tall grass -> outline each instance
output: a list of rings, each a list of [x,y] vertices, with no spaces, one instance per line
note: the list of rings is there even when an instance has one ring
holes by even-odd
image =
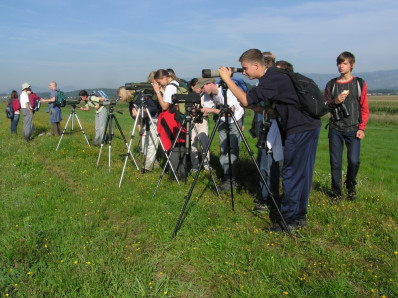
[[[389,121],[371,118],[361,148],[361,166],[358,177],[358,199],[353,202],[346,201],[336,204],[329,202],[330,175],[327,133],[323,128],[320,136],[308,217],[309,226],[298,233],[293,242],[288,236],[262,232],[262,228],[270,224],[266,214],[257,214],[252,211],[257,188],[256,175],[249,155],[242,145],[239,165],[240,185],[234,195],[235,211],[231,210],[231,193],[216,194],[209,172],[202,172],[195,187],[176,238],[171,237],[193,177],[186,184],[171,182],[164,176],[153,200],[152,195],[158,182],[161,169],[142,175],[129,161],[121,187],[118,187],[125,154],[127,150],[117,131],[112,142],[111,170],[108,175],[108,145],[104,146],[98,170],[96,166],[99,147],[88,147],[76,123],[74,132],[63,137],[59,150],[54,151],[59,139],[50,135],[49,116],[42,107],[34,119],[36,131],[32,142],[26,143],[22,137],[22,121],[19,125],[17,136],[10,136],[9,120],[2,117],[0,121],[2,127],[0,149],[1,175],[0,226],[0,291],[3,296],[217,296],[225,297],[304,296],[316,297],[341,296],[355,297],[371,296],[398,296],[397,269],[398,264],[397,161],[396,157],[398,120],[394,113]],[[116,115],[128,140],[131,136],[132,122],[125,105],[118,103],[117,108],[125,113]],[[94,135],[93,112],[86,113],[78,111],[78,116],[91,142]],[[211,147],[211,162],[216,174],[221,174],[218,163],[219,145],[217,135]],[[63,110],[63,126],[70,112],[68,107]],[[255,140],[248,136],[247,140],[255,152]],[[245,118],[246,129],[250,126],[251,115]],[[134,137],[133,148],[137,146],[138,138]],[[135,158],[140,161],[139,153],[135,153]]]

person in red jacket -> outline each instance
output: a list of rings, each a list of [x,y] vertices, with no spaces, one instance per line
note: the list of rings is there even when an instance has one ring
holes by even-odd
[[[20,110],[21,108],[19,100],[19,96],[17,91],[13,90],[11,93],[9,101],[9,105],[10,103],[12,107],[14,112],[14,116],[11,120],[11,133],[13,133],[17,134],[17,128],[20,116]]]
[[[328,82],[325,89],[325,96],[327,100],[331,114],[329,122],[329,147],[331,171],[332,183],[332,189],[331,198],[339,200],[342,196],[342,158],[345,143],[347,150],[347,170],[345,183],[349,200],[354,200],[356,197],[356,190],[355,186],[357,183],[356,178],[360,164],[360,142],[365,136],[365,129],[369,115],[369,109],[367,95],[367,86],[365,81],[358,77],[354,77],[352,73],[355,63],[355,56],[349,52],[342,52],[337,58],[337,65],[340,76]]]

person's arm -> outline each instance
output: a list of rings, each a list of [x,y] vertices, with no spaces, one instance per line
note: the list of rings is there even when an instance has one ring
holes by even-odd
[[[160,85],[156,82],[154,81],[152,84],[154,91],[155,92],[158,99],[158,101],[163,111],[168,109],[170,105],[169,103],[165,102],[163,98],[163,94],[160,91]]]
[[[54,97],[52,97],[48,99],[41,98],[40,101],[40,102],[49,103],[55,102],[56,98]]]
[[[242,90],[235,84],[231,78],[232,74],[232,73],[231,69],[224,66],[223,66],[218,69],[221,79],[225,82],[228,87],[228,88],[235,96],[242,105],[242,106],[247,107],[248,105],[246,94],[243,90]]]
[[[367,94],[367,86],[365,81],[364,83],[361,94],[360,103],[360,110],[362,122],[360,123],[359,124],[359,128],[356,135],[358,139],[363,139],[365,136],[365,128],[367,124],[369,116],[369,110]]]

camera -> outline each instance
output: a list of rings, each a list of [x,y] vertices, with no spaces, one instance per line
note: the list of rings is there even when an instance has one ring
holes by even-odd
[[[145,93],[153,93],[153,88],[152,84],[148,83],[137,83],[131,82],[133,83],[125,83],[125,86],[126,90],[132,90],[136,91],[137,90],[143,91]]]
[[[263,117],[263,121],[262,121],[259,134],[258,139],[256,146],[259,149],[265,149],[266,147],[267,136],[270,128],[272,124],[269,117],[267,113],[265,113]]]
[[[118,101],[118,99],[111,99],[107,101],[101,101],[99,102],[99,106],[115,106]]]
[[[219,77],[220,75],[218,70],[204,69],[202,71],[202,77],[205,78],[210,78]],[[243,68],[230,67],[232,73],[241,73],[243,72]]]
[[[350,116],[350,114],[344,102],[335,107],[332,111],[332,116],[334,120],[335,121],[339,121],[343,118],[346,118]]]
[[[66,104],[71,105],[76,105],[80,103],[81,99],[80,97],[78,98],[67,98],[66,100]]]
[[[187,105],[201,104],[201,95],[195,92],[192,92],[188,94],[173,94],[172,97],[172,101],[174,104],[183,103]]]

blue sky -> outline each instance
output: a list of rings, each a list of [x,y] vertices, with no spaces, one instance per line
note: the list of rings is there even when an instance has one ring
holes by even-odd
[[[189,1],[171,0],[165,1],[97,0],[93,1],[75,0],[0,0],[0,41],[1,45],[0,66],[0,92],[8,92],[13,89],[20,90],[21,83],[26,81],[38,89],[47,89],[50,81],[55,80],[64,91],[86,88],[117,88],[127,82],[145,81],[150,71],[162,68],[172,67],[180,78],[199,77],[203,68],[217,68],[222,65],[239,66],[238,59],[242,52],[251,48],[273,51],[278,59],[290,61],[297,71],[304,73],[336,73],[335,60],[340,51],[348,50],[355,54],[357,62],[355,71],[359,72],[398,69],[398,40],[396,32],[398,25],[398,2],[390,0],[310,1],[290,0],[234,1]]]

